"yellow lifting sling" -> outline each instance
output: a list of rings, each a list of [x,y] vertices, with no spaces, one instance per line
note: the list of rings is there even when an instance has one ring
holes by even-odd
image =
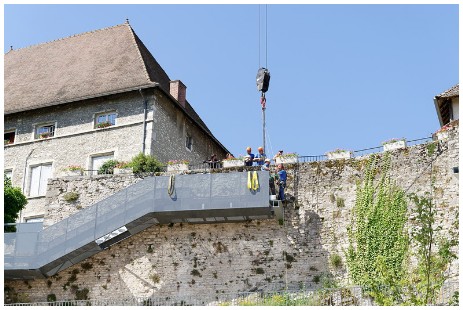
[[[251,172],[249,170],[248,175],[248,180],[247,185],[248,189],[255,191],[259,188],[259,184],[257,171]]]

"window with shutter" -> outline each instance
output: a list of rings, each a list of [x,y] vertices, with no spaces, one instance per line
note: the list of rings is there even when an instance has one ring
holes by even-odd
[[[40,196],[45,196],[47,187],[47,183],[48,179],[52,177],[52,164],[45,164],[31,167],[31,171],[30,186],[29,196],[33,197]]]

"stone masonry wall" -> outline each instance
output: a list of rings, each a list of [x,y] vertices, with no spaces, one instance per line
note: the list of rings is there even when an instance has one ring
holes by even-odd
[[[276,219],[224,224],[179,224],[154,226],[103,251],[47,279],[20,281],[5,281],[5,286],[23,301],[46,301],[47,295],[55,293],[57,300],[74,299],[84,288],[88,289],[87,298],[92,299],[134,297],[167,296],[181,300],[183,296],[195,296],[207,303],[214,301],[221,294],[261,289],[269,291],[282,288],[287,282],[291,288],[319,286],[323,277],[330,274],[341,284],[349,284],[344,253],[348,245],[346,230],[350,222],[355,201],[356,182],[362,179],[368,155],[356,159],[302,163],[288,166],[288,196],[295,200],[285,208],[285,220],[280,224]],[[454,173],[452,167],[458,167],[459,145],[457,127],[451,131],[450,140],[418,145],[391,152],[391,178],[408,193],[422,194],[427,191],[432,193],[438,211],[437,215],[444,227],[442,234],[448,234],[450,227],[458,220],[459,196],[458,174]],[[48,222],[53,223],[112,194],[120,189],[138,181],[134,176],[104,176],[54,179],[50,181],[47,199],[49,204]],[[63,196],[70,191],[79,192],[79,199],[73,203],[65,202]],[[340,254],[343,264],[339,269],[329,264],[330,256]],[[454,261],[449,271],[452,279],[459,280],[458,261]],[[413,212],[410,212],[410,225],[413,223]],[[5,297],[11,301],[11,293]],[[431,188],[431,178],[435,182]],[[410,211],[415,207],[410,203]]]

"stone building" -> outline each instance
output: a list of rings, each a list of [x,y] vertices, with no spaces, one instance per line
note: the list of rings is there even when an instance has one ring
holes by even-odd
[[[5,70],[4,137],[4,172],[11,177],[14,186],[21,187],[28,199],[28,204],[19,218],[22,222],[43,221],[47,179],[59,176],[65,168],[71,165],[81,166],[91,176],[108,158],[126,162],[139,153],[154,155],[161,162],[182,159],[198,164],[215,152],[222,159],[228,151],[214,136],[186,99],[186,86],[179,80],[171,80],[132,29],[127,21],[126,23],[16,50],[10,50],[4,57]]]

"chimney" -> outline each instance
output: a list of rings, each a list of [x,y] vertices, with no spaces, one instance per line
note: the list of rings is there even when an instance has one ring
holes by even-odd
[[[174,81],[170,81],[170,94],[178,101],[181,106],[185,108],[186,100],[186,87],[180,80],[176,80]]]

